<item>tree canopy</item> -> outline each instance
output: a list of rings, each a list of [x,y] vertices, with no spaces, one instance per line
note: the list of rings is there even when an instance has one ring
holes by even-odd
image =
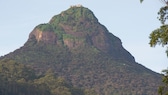
[[[158,15],[158,19],[161,23],[161,26],[157,29],[156,29],[153,31],[151,33],[149,37],[150,38],[150,42],[149,43],[151,47],[155,47],[157,45],[162,45],[163,47],[166,46],[167,48],[166,53],[168,58],[168,24],[166,24],[166,22],[168,18],[168,0],[161,0],[165,5],[162,7],[160,9],[158,13],[159,17]],[[144,0],[140,0],[141,4],[143,1]]]
[[[163,7],[161,7],[158,13],[159,16],[158,19],[161,23],[161,26],[157,29],[156,29],[153,31],[151,33],[149,37],[150,38],[150,42],[149,43],[151,47],[155,47],[157,45],[167,46],[167,48],[166,53],[168,58],[168,24],[166,24],[166,22],[168,19],[168,0],[159,0],[165,4]],[[159,95],[168,95],[168,68],[167,70],[163,70],[163,74],[164,72],[162,82],[164,83],[163,85],[159,87],[158,91]],[[144,0],[140,0],[141,4],[143,1]]]

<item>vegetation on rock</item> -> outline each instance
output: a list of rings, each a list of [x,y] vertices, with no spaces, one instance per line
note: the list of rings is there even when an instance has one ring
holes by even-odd
[[[27,42],[20,48],[11,53],[0,58],[0,68],[4,68],[3,67],[11,69],[9,75],[13,74],[16,75],[12,81],[18,85],[19,85],[17,89],[23,84],[22,88],[27,87],[26,91],[31,91],[31,95],[156,95],[157,88],[160,84],[160,77],[162,76],[154,72],[135,62],[135,61],[132,55],[122,47],[122,44],[119,38],[110,33],[105,27],[99,23],[97,19],[92,12],[88,9],[81,6],[79,7],[72,7],[58,15],[54,16],[49,23],[45,24],[41,24],[36,27],[31,33]],[[17,63],[19,65],[12,65],[12,67],[18,67],[12,69],[10,65],[2,65],[5,64],[11,64]],[[11,78],[4,73],[4,78]],[[19,68],[18,72],[14,72],[12,71]],[[6,87],[5,85],[1,85],[2,89]],[[28,95],[26,94],[20,94],[17,91],[18,95]],[[8,80],[2,79],[8,83],[10,83]],[[27,76],[18,76],[23,74]],[[38,94],[36,93],[43,93],[44,94]],[[2,94],[5,95],[11,95],[9,94]],[[6,61],[7,58],[10,61]],[[50,34],[51,32],[54,36]],[[2,72],[4,71],[0,69]],[[11,84],[7,85],[10,86]]]

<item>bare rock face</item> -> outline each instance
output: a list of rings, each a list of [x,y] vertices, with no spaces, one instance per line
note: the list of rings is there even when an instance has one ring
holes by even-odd
[[[39,29],[34,29],[30,34],[29,36],[30,40],[33,36],[36,38],[37,42],[43,42],[49,44],[56,44],[54,45],[58,44],[55,42],[57,42],[57,38],[54,32],[50,32],[46,31],[44,32],[39,30]]]

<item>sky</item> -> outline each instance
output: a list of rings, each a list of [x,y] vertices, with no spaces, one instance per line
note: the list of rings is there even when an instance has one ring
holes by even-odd
[[[115,0],[0,0],[0,57],[14,51],[24,45],[24,43],[28,40],[29,34],[34,28],[36,26],[43,23],[47,23],[53,16],[58,14],[68,9],[71,5],[75,5],[80,4],[88,8],[93,11],[94,15],[98,18],[99,22],[105,26],[110,32],[121,39],[123,47],[131,53],[135,58],[136,62],[156,72],[161,73],[162,70],[168,68],[168,59],[165,52],[166,48],[161,46],[157,46],[154,48],[150,47],[149,42],[149,35],[153,30],[157,29],[161,25],[157,18],[157,13],[160,7],[165,5],[159,0],[145,0],[142,4],[137,0],[121,0],[123,1]]]

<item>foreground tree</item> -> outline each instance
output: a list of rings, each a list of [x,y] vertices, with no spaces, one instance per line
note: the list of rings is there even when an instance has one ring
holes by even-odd
[[[166,5],[166,6],[160,8],[160,11],[158,13],[159,17],[158,18],[160,21],[162,25],[160,26],[161,27],[153,31],[152,32],[150,35],[150,45],[153,47],[157,45],[167,46],[168,44],[168,24],[165,24],[165,23],[168,18],[168,4],[167,6],[168,3],[166,2],[165,1]],[[167,57],[168,55],[168,46],[166,51]]]
[[[167,48],[166,53],[168,58],[168,24],[166,24],[166,22],[168,18],[168,0],[159,0],[165,4],[165,6],[161,7],[158,13],[159,17],[157,18],[160,20],[161,24],[160,28],[159,28],[155,30],[151,32],[153,33],[151,33],[149,39],[150,37],[150,43],[149,43],[151,47],[155,47],[157,45],[162,45],[163,47],[166,46]],[[158,90],[159,95],[168,95],[168,68],[167,70],[163,70],[163,77],[162,82],[165,84],[161,86],[160,86]],[[143,1],[144,0],[140,0],[141,4]]]

